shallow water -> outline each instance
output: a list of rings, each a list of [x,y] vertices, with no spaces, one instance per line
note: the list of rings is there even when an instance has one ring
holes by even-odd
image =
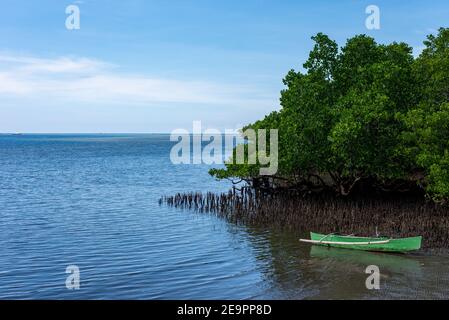
[[[160,196],[189,191],[226,191],[230,186],[225,182],[217,182],[207,174],[208,166],[174,165],[168,160],[171,144],[167,135],[33,135],[11,136],[1,135],[0,141],[0,298],[30,299],[275,299],[328,298],[332,299],[423,298],[449,298],[449,256],[424,253],[409,255],[389,255],[314,247],[297,242],[301,234],[233,225],[210,215],[178,210],[157,204]],[[367,290],[365,268],[371,264],[377,264],[381,270],[380,290]],[[67,265],[78,265],[81,281],[79,290],[68,290],[65,285]]]

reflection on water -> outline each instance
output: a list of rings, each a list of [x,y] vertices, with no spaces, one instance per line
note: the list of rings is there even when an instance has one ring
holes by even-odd
[[[234,225],[210,215],[178,210],[158,205],[160,195],[171,195],[177,192],[200,191],[222,192],[229,188],[229,184],[217,182],[207,174],[208,166],[177,166],[170,163],[169,156],[171,144],[167,135],[22,135],[24,136],[0,136],[0,298],[33,299],[297,299],[424,298],[448,298],[449,279],[448,256],[417,254],[400,256],[315,247],[299,242],[300,234]],[[380,291],[368,291],[365,286],[367,264],[378,264],[382,274]],[[81,276],[81,290],[71,291],[65,288],[66,267],[72,264],[79,265]]]
[[[330,248],[322,246],[311,246],[310,255],[313,258],[329,259],[346,263],[358,264],[366,266],[371,265],[375,265],[385,272],[408,273],[418,273],[421,269],[421,263],[410,255],[391,254],[387,253],[350,250],[335,248]]]

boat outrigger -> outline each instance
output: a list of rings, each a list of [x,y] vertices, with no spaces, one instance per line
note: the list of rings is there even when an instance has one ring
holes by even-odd
[[[300,241],[317,245],[360,250],[386,252],[407,252],[421,249],[422,236],[395,239],[386,237],[360,237],[351,235],[321,234],[311,232],[310,235],[311,239],[300,239]]]

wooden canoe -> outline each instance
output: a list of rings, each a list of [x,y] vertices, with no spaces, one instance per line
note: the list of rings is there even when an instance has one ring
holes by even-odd
[[[311,239],[300,239],[300,241],[317,245],[350,249],[370,251],[389,252],[407,252],[421,249],[422,236],[404,238],[400,238],[396,239],[384,237],[367,237],[349,236],[329,234],[328,235],[310,232]]]

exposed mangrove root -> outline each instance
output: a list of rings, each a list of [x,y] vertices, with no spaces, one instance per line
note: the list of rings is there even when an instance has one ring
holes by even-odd
[[[419,199],[394,197],[390,198],[361,198],[353,199],[338,198],[327,195],[313,195],[305,196],[294,193],[269,194],[258,193],[251,189],[245,188],[241,190],[234,189],[226,193],[219,194],[209,193],[179,193],[173,196],[163,196],[158,203],[178,208],[214,214],[234,223],[282,228],[303,232],[310,231],[325,233],[333,233],[356,234],[362,236],[373,236],[377,230],[380,234],[395,237],[402,237],[423,235],[423,248],[449,248],[449,208]]]

